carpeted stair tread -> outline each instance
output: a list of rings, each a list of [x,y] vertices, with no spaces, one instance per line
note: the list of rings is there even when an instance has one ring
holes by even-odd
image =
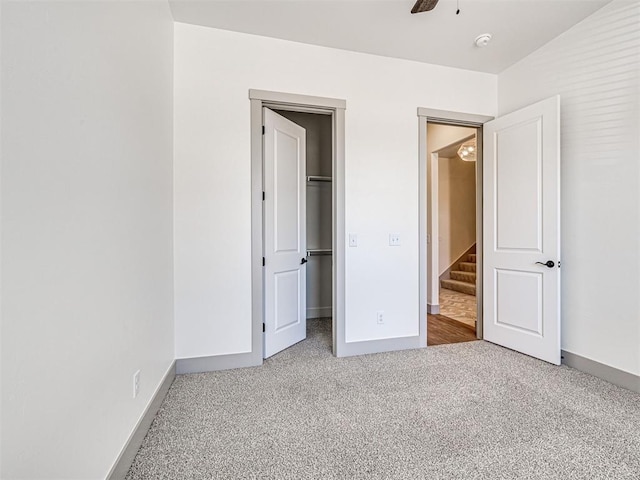
[[[461,262],[459,265],[460,271],[471,272],[476,272],[477,263],[465,262]]]
[[[476,292],[476,288],[475,284],[470,283],[462,281],[450,279],[442,279],[441,282],[441,287],[467,294],[475,296]]]
[[[453,280],[457,280],[469,283],[476,284],[476,272],[456,271],[452,271],[450,274],[450,278]]]
[[[456,269],[449,272],[450,279],[442,279],[440,282],[441,287],[447,289],[475,296],[476,294],[476,275],[477,263],[476,265],[477,256],[475,253],[467,254],[467,261],[456,263],[451,267]]]

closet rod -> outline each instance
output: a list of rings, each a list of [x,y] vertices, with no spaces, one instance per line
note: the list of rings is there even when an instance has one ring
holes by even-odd
[[[330,182],[332,181],[332,177],[326,176],[320,176],[310,175],[312,176],[307,176],[307,180],[308,182],[313,181],[326,182]]]
[[[309,249],[311,250],[307,250],[307,256],[313,256],[328,255],[332,255],[332,250],[330,249]]]

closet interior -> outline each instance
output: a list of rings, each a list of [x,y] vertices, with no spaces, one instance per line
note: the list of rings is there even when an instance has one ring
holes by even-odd
[[[307,273],[306,289],[307,319],[325,318],[331,322],[332,308],[332,210],[332,151],[333,147],[332,134],[332,116],[328,114],[309,113],[275,110],[279,114],[306,129],[306,176],[307,180],[306,199]]]

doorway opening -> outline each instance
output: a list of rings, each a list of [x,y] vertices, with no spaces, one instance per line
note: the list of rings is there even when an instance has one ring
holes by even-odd
[[[477,269],[478,227],[478,191],[482,189],[478,182],[478,160],[480,156],[478,149],[480,129],[475,127],[452,125],[429,122],[427,126],[428,163],[427,170],[428,183],[427,236],[428,249],[427,286],[428,319],[427,346],[472,341],[479,338],[477,326],[478,314],[478,273]]]
[[[421,318],[426,324],[426,346],[448,342],[446,334],[444,340],[437,343],[437,335],[433,332],[438,325],[440,310],[440,272],[435,261],[439,256],[436,242],[438,238],[438,217],[431,212],[437,201],[437,185],[432,185],[432,167],[439,162],[440,151],[449,146],[454,148],[456,144],[474,135],[476,141],[475,150],[476,154],[475,169],[475,239],[476,287],[475,291],[476,313],[475,333],[468,327],[465,341],[483,338],[483,284],[482,280],[483,262],[483,166],[482,158],[483,146],[483,125],[494,118],[489,116],[424,108],[418,107],[419,131],[419,160],[420,186],[419,190],[420,274],[419,280],[421,300]],[[457,128],[459,130],[441,130],[445,135],[439,140],[440,144],[428,134],[428,127],[431,123],[431,130],[448,126]],[[440,322],[441,326],[447,327],[446,323]],[[461,128],[468,129],[462,132]]]
[[[477,151],[479,155],[476,164],[477,281],[476,285],[477,311],[476,337],[558,365],[561,359],[560,329],[560,96],[554,96],[496,118],[458,112],[418,108],[419,129],[420,187],[420,230],[421,302],[427,311],[427,285],[434,287],[433,282],[427,282],[427,246],[433,247],[433,242],[427,244],[427,209],[433,202],[427,202],[427,169],[431,161],[427,131],[427,123],[474,127],[483,130],[477,136]]]

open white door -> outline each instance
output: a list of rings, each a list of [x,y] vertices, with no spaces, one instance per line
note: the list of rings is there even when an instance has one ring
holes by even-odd
[[[264,108],[264,186],[265,190],[264,211],[264,279],[265,297],[264,359],[306,338],[306,134],[305,129],[269,109]]]
[[[484,339],[554,364],[560,364],[560,102],[559,97],[553,97],[491,121],[484,125],[483,187],[483,299]]]

